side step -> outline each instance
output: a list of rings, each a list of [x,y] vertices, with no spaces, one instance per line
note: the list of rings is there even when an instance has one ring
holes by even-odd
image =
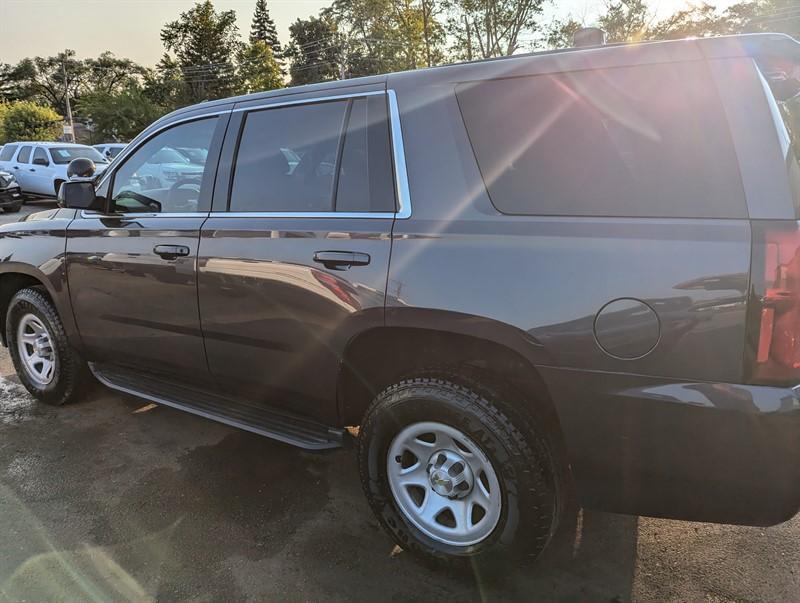
[[[346,432],[314,421],[255,404],[229,399],[213,393],[192,389],[154,378],[149,375],[145,377],[128,369],[91,363],[90,368],[97,379],[109,388],[157,403],[178,409],[305,449],[322,450],[343,447]]]

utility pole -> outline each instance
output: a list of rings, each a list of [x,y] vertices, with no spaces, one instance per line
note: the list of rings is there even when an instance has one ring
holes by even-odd
[[[66,51],[62,63],[62,68],[64,85],[67,120],[69,124],[70,132],[69,134],[70,142],[75,142],[74,123],[71,108],[67,76],[66,67]]]

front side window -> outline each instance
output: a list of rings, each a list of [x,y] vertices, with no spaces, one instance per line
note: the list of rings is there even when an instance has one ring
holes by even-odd
[[[190,162],[175,149],[186,146],[209,151],[218,119],[214,117],[177,125],[156,135],[131,154],[114,174],[111,198],[113,210],[121,212],[169,213],[198,211],[206,164]]]
[[[245,118],[237,153],[230,200],[230,210],[248,212],[394,212],[395,206],[386,101],[382,94],[364,97],[251,111]]]
[[[30,159],[32,148],[31,146],[23,146],[20,150],[17,159],[17,163],[28,163]]]
[[[694,62],[643,65],[494,80],[459,85],[456,92],[472,146],[490,198],[499,211],[510,214],[633,217],[744,218],[747,212],[737,160],[723,108],[706,63]]]
[[[0,152],[0,161],[9,161],[13,156],[19,145],[5,145]]]

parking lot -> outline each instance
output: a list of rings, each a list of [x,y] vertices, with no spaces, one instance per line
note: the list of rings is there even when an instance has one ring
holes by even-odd
[[[699,601],[796,601],[800,588],[800,518],[770,529],[699,524],[623,516],[584,511],[567,521],[537,566],[513,568],[503,577],[484,575],[477,566],[467,575],[451,575],[425,567],[392,544],[373,518],[362,495],[352,450],[313,454],[179,412],[94,387],[79,403],[59,409],[35,404],[19,384],[5,349],[0,352],[0,530],[5,544],[0,549],[0,596],[8,600],[279,600],[384,600]],[[25,207],[26,213],[52,205],[39,203]],[[4,214],[1,221],[17,220],[20,214]]]

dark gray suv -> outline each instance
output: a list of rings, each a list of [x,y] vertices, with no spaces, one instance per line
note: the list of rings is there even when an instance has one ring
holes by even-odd
[[[46,403],[72,401],[90,374],[112,388],[309,449],[336,448],[349,442],[349,426],[359,426],[358,455],[363,488],[378,519],[401,547],[449,564],[537,555],[547,545],[572,494],[582,506],[618,512],[755,525],[771,525],[794,516],[800,501],[800,178],[787,102],[800,90],[800,44],[785,36],[764,34],[543,53],[276,91],[191,106],[160,119],[134,140],[96,182],[72,181],[61,187],[61,207],[0,228],[0,313],[4,318],[3,336],[24,386]],[[145,169],[163,149],[197,148],[200,158],[193,172]]]

